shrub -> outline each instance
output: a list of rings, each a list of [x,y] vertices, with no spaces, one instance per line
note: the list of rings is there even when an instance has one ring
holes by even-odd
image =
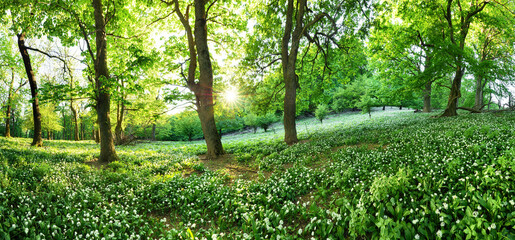
[[[259,124],[258,118],[255,114],[251,113],[244,117],[244,124],[247,126],[251,127],[253,130],[255,134],[257,130],[259,126]]]
[[[329,112],[329,108],[324,104],[319,104],[315,112],[315,115],[318,120],[322,123],[323,121],[327,116]]]
[[[271,125],[278,120],[276,116],[274,114],[270,113],[267,114],[263,116],[258,117],[259,126],[266,132]]]

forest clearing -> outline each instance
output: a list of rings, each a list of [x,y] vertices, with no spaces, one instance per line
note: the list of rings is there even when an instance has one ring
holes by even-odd
[[[515,239],[515,0],[55,0],[0,0],[0,239],[238,239]]]

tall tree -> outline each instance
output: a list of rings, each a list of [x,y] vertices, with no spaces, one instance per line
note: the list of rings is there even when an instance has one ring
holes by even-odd
[[[41,7],[47,9],[51,13],[61,16],[51,21],[46,22],[45,26],[55,30],[50,32],[52,36],[57,37],[67,46],[75,46],[80,42],[79,46],[83,52],[83,62],[87,67],[85,73],[92,89],[90,96],[94,101],[94,107],[97,113],[97,118],[99,129],[100,151],[99,162],[115,162],[118,158],[115,150],[114,137],[111,129],[110,108],[112,94],[117,84],[116,77],[122,73],[115,71],[111,74],[108,65],[115,61],[108,61],[108,54],[112,54],[114,60],[117,56],[124,60],[123,54],[131,47],[137,48],[141,45],[143,36],[149,33],[151,24],[159,21],[160,17],[153,21],[154,14],[142,15],[136,15],[131,12],[146,12],[153,13],[153,9],[148,8],[147,4],[134,0],[114,1],[92,0],[73,1],[65,0],[53,1],[49,5],[40,3]],[[130,44],[130,46],[123,45],[118,47],[116,51],[110,50],[117,42],[122,42]],[[96,41],[91,41],[93,33]],[[57,29],[68,29],[68,31],[62,31]]]
[[[282,79],[284,86],[284,103],[283,108],[284,112],[283,119],[285,130],[285,142],[290,145],[298,142],[295,120],[297,112],[296,104],[297,96],[297,91],[300,87],[297,71],[298,65],[298,55],[304,47],[313,45],[317,47],[322,54],[327,60],[327,50],[338,45],[338,36],[340,28],[345,28],[347,24],[352,23],[351,19],[357,21],[358,17],[354,10],[358,1],[340,2],[328,1],[310,2],[306,0],[269,1],[258,2],[255,6],[256,10],[257,25],[249,45],[249,59],[261,66],[260,62],[269,62],[264,68],[271,66],[276,62],[281,61]],[[343,26],[338,26],[336,19]],[[352,28],[355,24],[350,24]]]
[[[481,111],[485,105],[484,97],[487,84],[496,81],[510,81],[515,74],[515,61],[514,57],[515,53],[515,18],[505,18],[500,8],[490,8],[481,17],[476,25],[471,29],[471,44],[474,55],[468,60],[470,69],[475,79],[475,98],[473,110]]]
[[[33,141],[30,145],[39,147],[43,145],[42,134],[41,119],[41,115],[39,107],[38,91],[38,87],[34,72],[32,66],[27,46],[25,44],[25,33],[23,32],[17,35],[18,39],[18,45],[20,53],[21,54],[25,69],[30,87],[31,95],[32,111],[33,115],[34,129]]]
[[[453,59],[453,63],[455,67],[454,76],[449,95],[447,106],[442,116],[457,116],[458,100],[461,96],[461,89],[462,79],[465,74],[465,50],[467,39],[471,24],[473,23],[479,13],[483,11],[490,1],[486,0],[482,1],[473,1],[447,0],[441,5],[440,9],[447,24],[445,31],[445,33],[450,41],[449,46],[449,50]]]
[[[218,6],[225,3],[229,4],[229,1],[217,1],[195,0],[192,2],[181,2],[177,0],[169,1],[162,0],[169,6],[172,6],[186,34],[188,54],[189,57],[188,62],[187,75],[181,73],[188,88],[195,96],[194,102],[201,124],[207,148],[207,157],[211,159],[224,154],[221,138],[217,130],[214,114],[214,101],[213,86],[214,82],[213,75],[213,65],[211,61],[208,43],[208,22],[217,21],[216,15],[210,16],[213,11],[218,11],[224,18],[231,14],[226,11],[223,6]],[[194,27],[190,23],[190,10],[192,6],[194,9]],[[217,19],[223,22],[227,22],[228,19]]]
[[[444,40],[441,34],[442,21],[435,21],[437,17],[435,12],[430,10],[438,6],[435,2],[427,2],[420,8],[416,2],[401,0],[397,1],[385,1],[378,12],[378,16],[375,23],[375,27],[371,34],[369,47],[373,64],[383,84],[396,90],[391,92],[393,96],[412,96],[412,93],[421,93],[423,102],[423,112],[431,112],[431,98],[432,86],[434,82],[441,79],[447,75],[449,70],[445,62],[448,58],[442,48]]]
[[[12,107],[14,95],[16,95],[27,82],[22,80],[16,88],[14,87],[15,77],[14,71],[14,67],[11,67],[11,71],[12,77],[9,83],[7,100],[6,101],[6,106],[5,127],[5,137],[11,137],[11,133],[10,129],[11,123],[10,125],[11,117]]]

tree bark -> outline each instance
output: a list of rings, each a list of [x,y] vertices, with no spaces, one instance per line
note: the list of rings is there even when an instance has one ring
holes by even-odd
[[[80,140],[84,140],[85,138],[85,127],[84,122],[82,117],[78,118],[80,119]]]
[[[152,127],[152,141],[156,141],[156,124],[154,123]]]
[[[206,2],[205,0],[195,0],[195,42],[198,58],[199,72],[200,70],[199,81],[195,92],[197,109],[200,120],[207,147],[207,157],[211,159],[224,154],[222,143],[219,135],[217,129],[214,116],[213,88],[213,73],[207,41],[207,19],[205,6]]]
[[[458,66],[456,70],[448,100],[448,104],[447,107],[442,115],[443,116],[448,117],[453,116],[457,116],[458,100],[461,96],[461,91],[460,93],[462,79],[464,72],[464,71],[461,66]]]
[[[464,57],[463,53],[465,46],[466,39],[473,17],[484,9],[489,2],[490,1],[476,2],[475,5],[471,4],[470,12],[463,12],[463,11],[460,5],[459,11],[455,14],[460,15],[460,21],[458,39],[455,38],[454,32],[453,19],[452,0],[447,0],[447,8],[444,12],[444,16],[447,22],[449,29],[449,37],[453,45],[459,49],[455,58],[456,69],[449,96],[447,108],[441,116],[444,117],[457,116],[458,101],[461,96],[461,92],[460,92],[462,80],[465,71],[464,64]]]
[[[295,119],[296,115],[296,91],[299,86],[298,81],[298,77],[295,72],[298,50],[299,50],[300,42],[304,29],[303,22],[306,4],[306,0],[301,0],[297,1],[297,10],[295,15],[294,6],[294,0],[288,0],[287,6],[285,30],[282,40],[281,51],[283,74],[283,80],[285,84],[284,112],[283,121],[285,132],[285,138],[284,140],[289,146],[298,142]],[[296,17],[295,22],[295,27],[293,30],[293,20],[294,16]]]
[[[79,141],[79,131],[78,116],[77,111],[73,105],[73,100],[70,101],[70,106],[72,114],[73,121],[74,127],[74,141]]]
[[[423,101],[423,112],[425,112],[427,113],[432,111],[431,106],[431,97],[432,85],[432,81],[428,81],[425,85]]]
[[[62,111],[63,127],[63,141],[64,139],[69,140],[69,138],[67,138],[66,133],[66,118],[65,113],[66,112]]]
[[[115,130],[115,141],[117,145],[122,144],[123,138],[123,123],[125,110],[124,99],[124,82],[122,79],[120,83],[121,87],[122,95],[120,100],[117,105],[117,118]]]
[[[484,99],[483,96],[483,79],[482,75],[478,75],[476,78],[475,100],[474,109],[477,110],[481,110],[481,109],[483,106]]]
[[[72,118],[74,130],[73,135],[75,141],[79,141],[79,135],[78,116],[76,108],[75,110],[74,103],[73,98],[74,97],[70,96],[70,109],[72,113]],[[74,84],[71,72],[70,73],[70,88],[73,89],[73,84]]]
[[[101,148],[98,162],[112,162],[119,159],[116,153],[115,148],[114,141],[111,129],[110,112],[109,74],[107,64],[107,43],[105,27],[105,19],[103,15],[102,0],[93,0],[94,16],[95,20],[96,42],[96,57],[94,66],[95,72],[95,77],[97,96],[97,106],[96,106],[100,132],[100,140]]]
[[[117,105],[117,120],[115,130],[115,134],[116,144],[120,144],[122,143],[123,135],[123,131],[122,126],[124,117],[125,107],[125,106],[122,99],[122,102]]]
[[[34,73],[32,68],[29,54],[25,45],[25,33],[20,33],[22,34],[18,34],[18,45],[23,61],[31,91],[33,115],[34,127],[34,133],[33,140],[31,144],[32,146],[41,147],[43,144],[42,136],[41,119],[41,114],[39,109],[38,90],[37,84]]]

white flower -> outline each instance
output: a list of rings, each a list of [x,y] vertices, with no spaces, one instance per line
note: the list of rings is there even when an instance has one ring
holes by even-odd
[[[417,240],[421,238],[420,237],[419,234],[417,234],[413,237]]]
[[[490,227],[493,229],[496,229],[496,224],[494,223],[492,223]]]
[[[298,234],[301,235],[302,234],[302,230],[301,227],[298,231]]]
[[[26,234],[28,234],[29,230],[28,228],[24,228],[25,235]]]
[[[437,233],[436,233],[439,238],[443,237],[442,236],[442,231],[440,230],[438,230]]]

